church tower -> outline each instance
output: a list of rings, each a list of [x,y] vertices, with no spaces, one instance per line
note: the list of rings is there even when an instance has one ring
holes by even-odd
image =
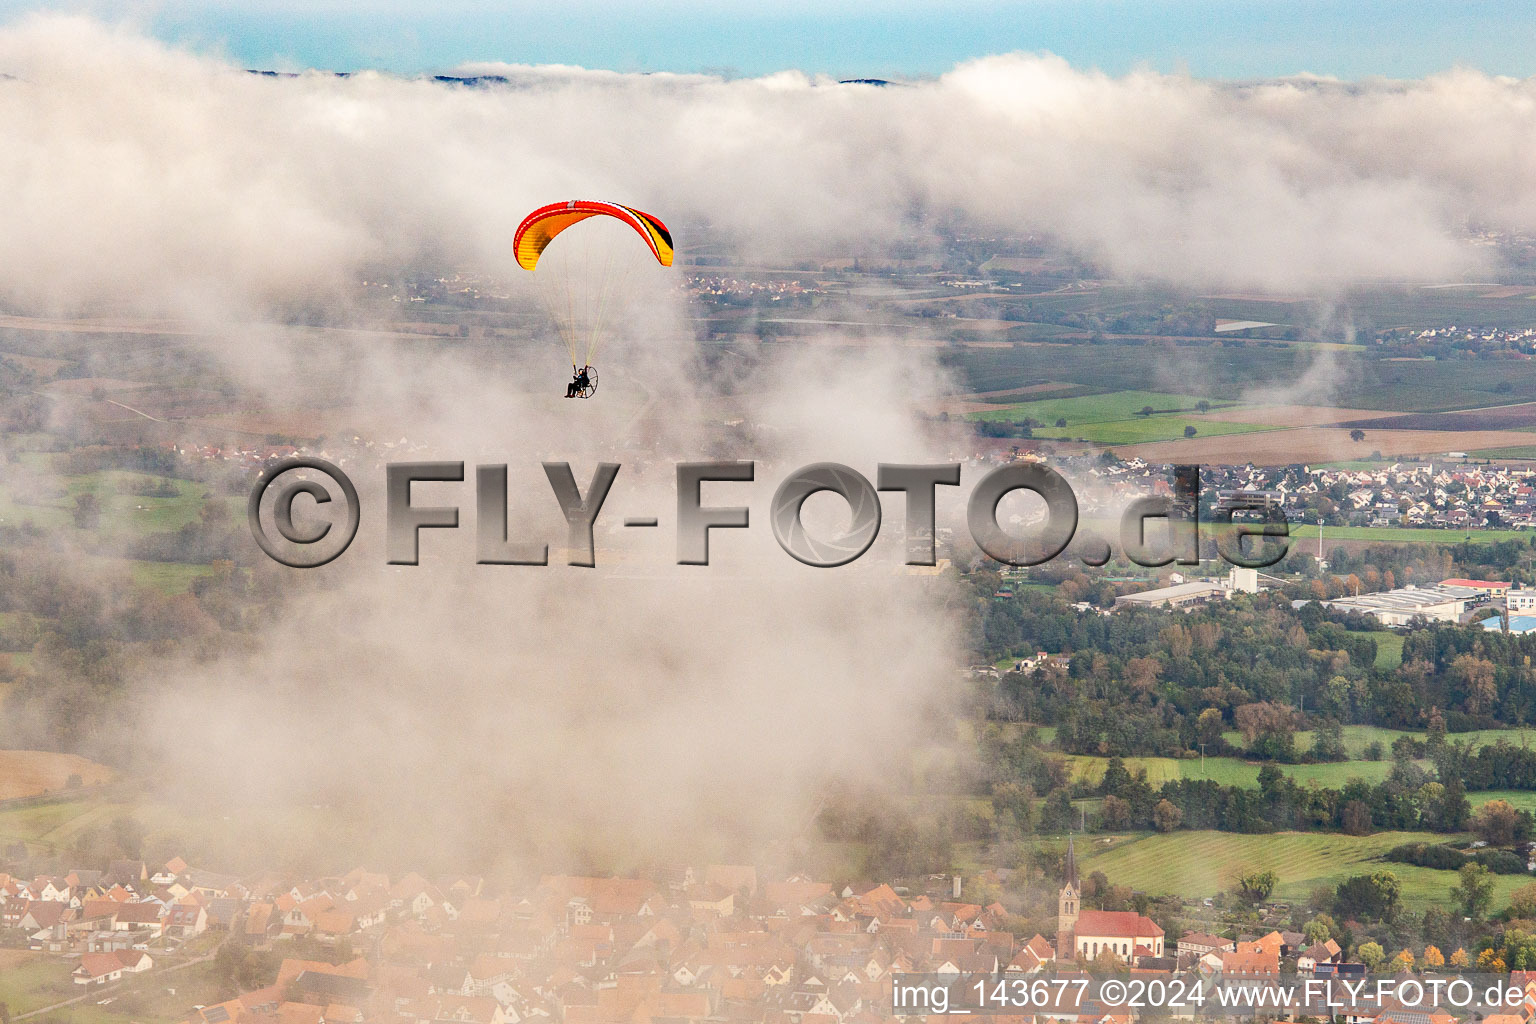
[[[1074,956],[1074,934],[1080,910],[1081,888],[1075,861],[1075,851],[1070,833],[1066,858],[1065,884],[1060,891],[1058,902],[1057,957],[1061,960],[1071,960]]]

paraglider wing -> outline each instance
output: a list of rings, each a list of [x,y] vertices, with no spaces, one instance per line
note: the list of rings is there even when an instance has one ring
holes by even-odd
[[[524,270],[534,270],[543,252],[555,237],[568,228],[593,216],[610,216],[629,224],[645,241],[659,263],[666,268],[672,266],[674,251],[670,233],[662,222],[649,214],[619,204],[602,201],[572,200],[542,207],[529,214],[518,227],[514,239],[515,259]]]
[[[632,275],[643,278],[649,274],[648,264],[620,224],[626,225],[642,238],[657,263],[664,268],[673,265],[674,251],[671,234],[661,220],[640,210],[607,201],[573,200],[540,207],[523,219],[514,236],[514,255],[519,266],[531,272],[540,298],[570,357],[573,373],[590,366],[601,341],[609,333],[607,325],[620,318],[620,311],[634,306],[636,297],[626,286]],[[576,233],[575,239],[559,242],[549,259],[543,259],[546,249],[567,229],[595,217],[604,220]],[[569,397],[587,397],[591,390],[574,381]]]

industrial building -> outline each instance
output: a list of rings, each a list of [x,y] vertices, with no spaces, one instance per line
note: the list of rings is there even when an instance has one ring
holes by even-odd
[[[1478,591],[1492,597],[1504,597],[1511,590],[1511,584],[1506,581],[1495,581],[1455,578],[1451,578],[1441,581],[1440,586],[1448,586],[1461,587]]]
[[[1194,581],[1118,597],[1115,602],[1115,608],[1131,606],[1181,609],[1227,597],[1228,589],[1224,584],[1217,582]]]
[[[1516,612],[1536,610],[1536,589],[1528,588],[1516,588],[1508,590],[1505,594],[1506,607],[1511,613]]]
[[[1389,591],[1348,597],[1322,602],[1324,606],[1332,610],[1370,615],[1386,626],[1404,626],[1417,617],[1432,621],[1456,622],[1468,609],[1484,601],[1488,595],[1482,590],[1443,583],[1418,589],[1412,585]]]
[[[1186,609],[1212,601],[1225,599],[1235,592],[1257,593],[1259,589],[1258,574],[1254,569],[1233,567],[1225,580],[1215,580],[1182,582],[1166,587],[1121,596],[1116,599],[1115,608],[1130,607],[1151,607],[1177,609]]]

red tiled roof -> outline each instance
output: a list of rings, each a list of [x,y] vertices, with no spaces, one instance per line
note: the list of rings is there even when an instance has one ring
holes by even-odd
[[[1096,910],[1082,910],[1073,931],[1078,936],[1098,936],[1120,938],[1155,938],[1164,936],[1164,930],[1150,919],[1131,911],[1115,912]]]

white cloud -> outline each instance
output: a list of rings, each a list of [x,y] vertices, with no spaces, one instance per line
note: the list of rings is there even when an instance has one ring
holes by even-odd
[[[114,304],[170,312],[268,303],[335,291],[365,260],[406,260],[428,253],[495,271],[510,267],[510,235],[523,212],[555,196],[608,195],[661,213],[686,247],[691,229],[705,222],[765,251],[851,248],[907,237],[943,217],[983,230],[1047,232],[1118,274],[1214,287],[1325,288],[1361,278],[1445,278],[1475,265],[1461,238],[1468,225],[1536,229],[1536,199],[1522,184],[1536,150],[1532,84],[1459,71],[1419,82],[1346,84],[1306,79],[1234,87],[1144,72],[1119,79],[1075,70],[1056,58],[1013,54],[972,61],[933,81],[893,88],[845,87],[790,72],[755,81],[479,64],[466,71],[507,74],[510,86],[470,89],[376,75],[260,78],[85,19],[35,17],[0,31],[0,68],[17,78],[0,83],[0,195],[0,302],[35,310]]]

